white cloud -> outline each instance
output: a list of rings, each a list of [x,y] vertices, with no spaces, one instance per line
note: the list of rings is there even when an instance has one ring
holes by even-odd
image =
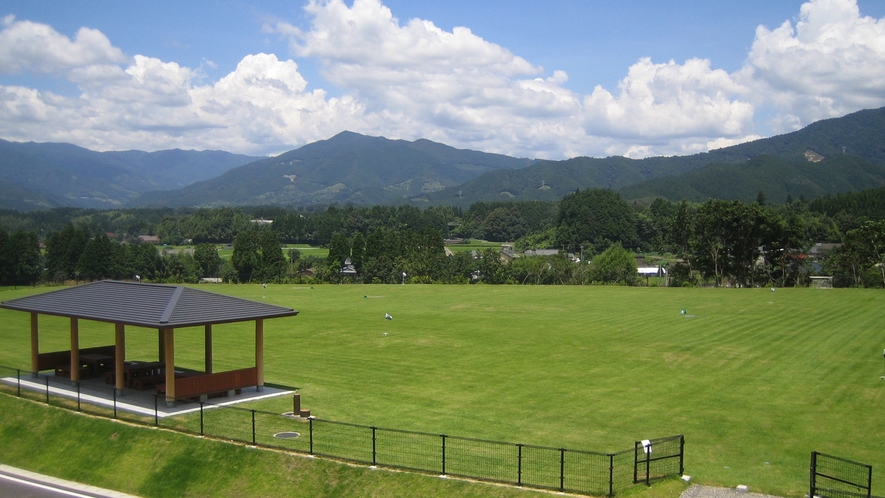
[[[724,70],[711,70],[709,60],[692,59],[681,65],[671,61],[665,64],[655,64],[648,58],[643,58],[629,69],[628,76],[620,82],[617,97],[598,85],[593,93],[584,99],[588,132],[630,138],[646,137],[659,139],[668,138],[714,136],[738,137],[752,129],[753,106],[735,97],[746,93],[747,89],[737,84]]]
[[[789,131],[823,118],[840,116],[859,109],[878,107],[885,104],[885,20],[861,16],[855,0],[813,0],[801,5],[798,21],[795,26],[789,21],[772,30],[759,26],[744,69],[736,76],[753,88],[757,99],[764,105],[771,105],[778,111],[773,123],[776,132]]]
[[[427,137],[454,145],[518,155],[559,158],[577,154],[679,153],[685,150],[686,144],[668,144],[667,140],[696,138],[701,145],[721,137],[738,140],[752,132],[753,105],[734,97],[746,90],[722,70],[711,70],[707,60],[691,60],[683,64],[654,64],[646,58],[638,62],[622,82],[617,96],[599,87],[592,95],[583,97],[565,88],[569,76],[560,70],[545,78],[544,71],[499,46],[479,38],[463,27],[444,32],[431,22],[415,19],[402,23],[378,0],[355,0],[350,8],[342,0],[311,1],[305,9],[314,17],[309,31],[280,22],[272,30],[290,37],[293,54],[320,59],[325,77],[333,84],[348,91],[372,113],[389,118],[366,132],[384,133],[403,138]]]
[[[126,58],[120,49],[113,47],[107,37],[98,30],[83,28],[79,29],[73,41],[46,25],[27,21],[16,21],[12,15],[5,17],[2,22],[3,29],[0,33],[0,73],[16,73],[24,71],[34,71],[44,73],[56,73],[85,66],[125,62]]]
[[[558,70],[548,71],[461,27],[446,31],[423,19],[401,21],[379,0],[310,0],[305,7],[312,23],[304,29],[280,22],[264,30],[287,37],[294,57],[316,59],[325,78],[336,87],[337,99],[321,89],[310,90],[296,62],[268,54],[245,55],[233,72],[216,81],[207,81],[201,66],[215,67],[206,59],[196,69],[145,55],[126,56],[99,31],[82,27],[72,39],[42,24],[6,17],[0,25],[0,74],[25,73],[65,78],[76,85],[81,94],[69,97],[23,86],[0,86],[0,137],[13,140],[66,141],[97,149],[211,148],[256,154],[281,152],[346,130],[405,139],[426,138],[455,146],[528,157],[566,158],[581,155],[627,155],[632,157],[695,153],[757,138],[758,115],[773,116],[770,125],[781,131],[865,107],[885,106],[885,21],[861,17],[854,0],[814,0],[802,5],[795,28],[789,21],[775,29],[759,28],[743,69],[733,74],[712,67],[708,59],[656,62],[644,57],[631,66],[615,90],[596,87],[588,96],[568,90],[568,74]]]

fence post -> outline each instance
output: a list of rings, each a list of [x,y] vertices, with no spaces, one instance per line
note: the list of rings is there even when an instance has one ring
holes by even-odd
[[[314,417],[308,417],[309,421],[309,452],[311,455],[314,454],[314,436],[313,425]]]
[[[684,435],[680,435],[680,463],[679,474],[681,477],[684,473],[684,453],[685,439]]]
[[[20,376],[21,378],[21,373],[20,369],[16,369],[17,373],[17,396],[21,398],[21,383]]]
[[[117,417],[117,391],[115,387],[113,390],[113,416],[115,420]],[[78,386],[78,395],[79,393],[79,384]],[[78,402],[79,404],[79,399]]]
[[[609,465],[609,492],[608,496],[611,498],[614,496],[614,486],[613,482],[614,470],[614,454],[608,454],[610,460]]]
[[[565,448],[560,448],[560,491],[563,492],[564,490],[564,479],[565,457]]]
[[[154,405],[155,419],[155,426],[159,426],[158,407],[158,395],[156,394],[154,395],[155,401]]]
[[[816,480],[816,466],[817,452],[813,450],[811,454],[810,473],[810,487],[809,498],[815,498]]]
[[[77,389],[77,412],[81,411],[81,389],[79,381],[76,385]]]
[[[200,435],[204,437],[204,402],[200,400]]]
[[[651,449],[649,446],[648,448],[644,448],[645,452],[646,460],[646,477],[645,481],[647,486],[650,486],[650,461]]]
[[[518,475],[517,486],[522,486],[522,456],[523,444],[517,444],[518,452]]]
[[[256,444],[256,429],[255,414],[256,410],[252,408],[251,412],[252,422],[252,445],[255,446]]]
[[[372,433],[372,466],[376,465],[376,427],[372,426],[374,427],[371,427]]]
[[[441,434],[442,450],[442,475],[446,475],[446,436],[445,434]]]
[[[46,402],[46,404],[50,404],[50,399],[49,382],[49,378],[48,374],[45,378]]]
[[[634,453],[633,474],[633,484],[638,484],[638,466],[639,462],[638,457],[638,448],[639,442],[634,442],[634,448],[633,455]]]

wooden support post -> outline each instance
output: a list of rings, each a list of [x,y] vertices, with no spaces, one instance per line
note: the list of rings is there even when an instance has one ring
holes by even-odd
[[[204,342],[205,354],[204,371],[209,374],[213,373],[213,357],[212,334],[212,325],[208,323],[205,327],[205,332],[204,334],[205,338]]]
[[[164,341],[165,343],[164,329],[159,329],[158,340],[158,357],[157,362],[164,362],[165,352],[165,348]]]
[[[165,352],[165,366],[166,388],[166,398],[168,406],[173,406],[176,394],[175,389],[174,345],[174,329],[168,328],[162,330],[164,338]]]
[[[115,387],[118,395],[122,395],[124,384],[125,339],[125,325],[121,323],[115,323],[115,363],[114,367],[115,371]]]
[[[263,390],[264,382],[264,344],[263,323],[263,319],[256,319],[255,326],[255,362],[257,374],[257,390],[259,391]]]
[[[38,376],[39,368],[39,351],[38,328],[38,314],[32,311],[31,316],[31,370],[34,377]]]
[[[78,384],[80,380],[80,365],[81,367],[79,356],[79,335],[78,318],[70,317],[70,334],[71,338],[70,359],[71,366],[70,375],[70,379],[74,385]]]

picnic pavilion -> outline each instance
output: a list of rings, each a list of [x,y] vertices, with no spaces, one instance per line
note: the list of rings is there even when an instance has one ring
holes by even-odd
[[[75,385],[85,376],[103,374],[121,395],[124,387],[153,388],[165,396],[170,407],[176,399],[193,398],[226,393],[249,387],[264,388],[264,320],[297,315],[297,310],[179,286],[105,280],[2,302],[0,308],[30,312],[31,371],[35,376],[42,370],[54,370],[57,376],[69,377]],[[214,324],[254,321],[255,362],[253,367],[223,372],[213,372],[212,328]],[[189,327],[204,327],[205,372],[184,372],[175,370],[175,330]],[[126,362],[126,325],[158,330],[158,362]],[[41,353],[39,349],[39,314],[70,318],[70,350]],[[90,320],[115,324],[115,340],[113,345],[81,349],[79,345],[79,320]]]

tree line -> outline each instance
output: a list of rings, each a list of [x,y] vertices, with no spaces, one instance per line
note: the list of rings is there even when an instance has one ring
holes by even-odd
[[[313,209],[262,207],[199,209],[145,209],[100,211],[69,208],[29,213],[0,211],[0,285],[29,285],[40,281],[93,280],[101,278],[134,278],[162,282],[195,282],[205,276],[240,282],[300,280],[371,282],[507,283],[538,284],[638,283],[634,253],[646,254],[646,262],[667,270],[669,285],[806,286],[810,274],[832,275],[837,286],[885,287],[885,189],[770,205],[761,191],[754,203],[710,199],[703,203],[657,199],[647,205],[627,202],[611,189],[579,190],[557,201],[475,203],[466,210],[445,205],[420,209],[414,206],[330,207]],[[556,256],[510,258],[496,250],[446,254],[444,239],[458,237],[513,243],[513,253],[534,249],[558,249]],[[282,251],[284,243],[305,243],[329,248],[329,258],[303,258],[299,250]],[[162,248],[136,243],[138,235],[158,235],[169,246],[188,245],[189,250]],[[818,243],[836,244],[832,252],[811,257],[810,250]],[[225,261],[218,255],[218,243],[233,243],[233,256]],[[340,272],[348,259],[356,274]]]

